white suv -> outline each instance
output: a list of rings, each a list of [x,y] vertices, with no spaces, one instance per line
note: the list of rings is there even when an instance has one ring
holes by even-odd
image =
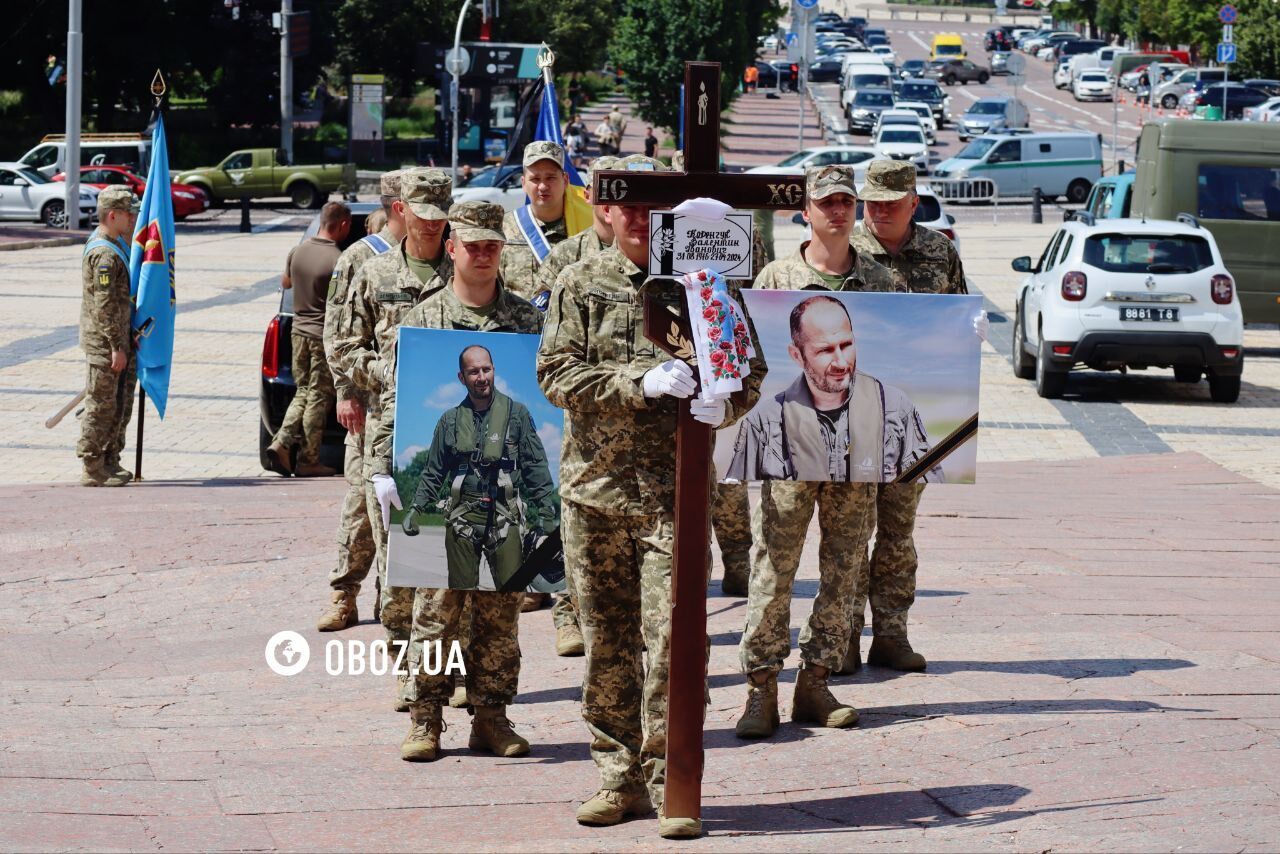
[[[1233,282],[1211,233],[1188,214],[1180,214],[1176,221],[1121,219],[1095,220],[1089,213],[1078,213],[1058,230],[1037,262],[1025,255],[1011,262],[1015,271],[1031,273],[1020,288],[1015,310],[1012,352],[1015,376],[1035,380],[1038,394],[1049,399],[1063,395],[1069,370],[1080,363],[1095,371],[1173,367],[1177,381],[1194,383],[1207,373],[1212,400],[1225,403],[1237,401],[1243,365],[1243,317]]]

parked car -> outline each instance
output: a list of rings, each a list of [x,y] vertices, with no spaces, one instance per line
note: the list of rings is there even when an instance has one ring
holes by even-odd
[[[1245,85],[1262,91],[1273,97],[1280,96],[1280,80],[1252,78],[1243,81]]]
[[[935,119],[941,128],[950,118],[950,98],[936,81],[919,78],[903,80],[901,87],[896,90],[896,96],[899,100],[928,103],[933,111]]]
[[[1055,60],[1068,57],[1091,54],[1107,46],[1107,42],[1101,40],[1081,38],[1074,39],[1063,39],[1052,45],[1054,49],[1054,56]]]
[[[1243,120],[1248,121],[1274,122],[1280,120],[1280,97],[1273,97],[1257,106],[1244,108]]]
[[[917,102],[919,109],[910,108],[905,105],[913,102],[897,102],[893,109],[885,110],[879,116],[875,132],[888,125],[905,125],[919,128],[924,135],[927,142],[933,145],[936,141],[936,123],[932,117],[932,113],[927,104]]]
[[[1000,50],[1006,51],[1010,49],[1011,45],[1008,34],[1003,28],[999,27],[987,30],[983,37],[984,49],[989,53]]]
[[[1019,45],[1020,49],[1029,54],[1038,55],[1039,51],[1046,47],[1053,47],[1056,42],[1064,40],[1080,38],[1079,34],[1068,31],[1042,31],[1026,39]]]
[[[1234,284],[1211,233],[1189,215],[1180,215],[1176,221],[1121,219],[1098,221],[1086,213],[1061,226],[1035,264],[1028,255],[1013,260],[1013,270],[1029,274],[1019,289],[1015,309],[1012,350],[1014,374],[1022,379],[1034,379],[1040,397],[1059,398],[1066,389],[1069,369],[1078,364],[1101,371],[1172,367],[1177,381],[1194,383],[1207,373],[1211,399],[1228,404],[1238,399],[1243,362],[1243,319]]]
[[[1056,62],[1052,74],[1052,78],[1055,88],[1060,89],[1064,89],[1069,88],[1072,84],[1071,61],[1071,57],[1065,57]]]
[[[921,77],[927,65],[926,60],[914,59],[910,59],[903,62],[898,68],[898,76],[904,80],[915,77]]]
[[[1166,81],[1160,82],[1149,79],[1153,76],[1152,67],[1155,63],[1148,65],[1148,76],[1152,90],[1153,102],[1166,109],[1172,109],[1176,107],[1181,96],[1192,89],[1197,82],[1221,82],[1227,79],[1225,68],[1187,68]]]
[[[892,90],[885,88],[866,88],[858,91],[849,107],[849,123],[850,131],[857,131],[869,134],[875,126],[877,117],[880,112],[894,107],[894,94]]]
[[[526,195],[521,183],[522,169],[517,165],[498,166],[492,165],[475,171],[471,180],[465,187],[455,189],[452,194],[452,202],[479,201],[500,204],[507,212],[525,204]]]
[[[80,140],[80,165],[124,164],[137,171],[145,171],[150,164],[151,134],[127,133],[82,133]],[[67,170],[65,134],[50,134],[43,137],[39,143],[21,157],[18,162],[25,167],[38,171],[48,177]]]
[[[1201,90],[1194,103],[1195,108],[1222,108],[1225,100],[1226,109],[1223,118],[1227,120],[1243,118],[1244,109],[1258,106],[1270,99],[1266,93],[1240,83],[1225,82],[1210,85]]]
[[[883,64],[878,63],[874,65],[868,64],[861,64],[847,67],[842,84],[841,102],[847,117],[852,117],[853,104],[859,92],[868,89],[889,89],[894,81],[893,76]]]
[[[897,55],[890,45],[875,45],[871,47],[871,51],[882,59],[888,65],[895,65],[897,60]]]
[[[956,221],[954,217],[946,213],[938,196],[927,184],[917,184],[918,204],[912,218],[913,223],[938,231],[951,240],[958,252],[960,248],[960,237],[955,228]],[[863,202],[857,201],[855,217],[859,221],[863,220]],[[863,187],[859,185],[857,189],[860,193]]]
[[[0,163],[0,220],[39,221],[50,227],[62,228],[66,226],[65,203],[66,187],[25,164],[14,162]],[[80,189],[80,209],[82,218],[91,223],[96,220],[97,189],[82,185]]]
[[[976,138],[955,156],[944,161],[935,168],[934,175],[940,178],[989,178],[996,184],[1000,197],[1024,197],[1032,194],[1033,188],[1039,187],[1043,198],[1052,199],[1063,195],[1073,204],[1084,203],[1092,186],[1102,175],[1101,140],[1098,134],[1065,132],[1057,133],[1036,133],[1025,130],[1005,129]]]
[[[918,173],[927,173],[929,165],[929,148],[923,129],[918,124],[914,125],[887,124],[880,127],[873,136],[873,144],[882,157],[894,160],[908,161],[912,163]]]
[[[747,174],[777,173],[802,176],[807,168],[831,165],[844,165],[853,166],[857,172],[864,171],[869,161],[876,158],[878,152],[875,148],[867,146],[823,146],[800,150],[773,165],[754,167],[747,170]]]
[[[760,89],[777,89],[781,91],[795,91],[797,82],[798,66],[785,60],[766,61],[762,60],[756,60],[755,65],[759,75],[757,84]]]
[[[954,85],[958,82],[966,84],[970,82],[985,84],[990,78],[989,70],[978,65],[967,59],[950,59],[930,63],[925,73],[925,78],[936,79],[947,85]]]
[[[778,52],[780,45],[780,39],[775,35],[769,35],[761,38],[760,40],[760,44],[763,49],[768,52]]]
[[[998,50],[990,54],[990,70],[992,75],[1002,75],[1009,74],[1008,60],[1011,55],[1009,51]]]
[[[120,165],[107,165],[105,166],[81,166],[80,177],[81,185],[92,187],[99,190],[111,185],[127,185],[140,200],[145,192],[146,182],[127,167]],[[171,187],[171,195],[175,220],[182,220],[191,215],[201,213],[209,208],[209,200],[202,190],[195,186],[173,183]],[[57,182],[65,181],[65,173],[59,173],[52,178]]]
[[[1132,200],[1132,191],[1135,179],[1135,171],[1131,170],[1122,174],[1105,176],[1096,183],[1082,209],[1098,219],[1129,218]],[[1067,216],[1073,216],[1077,212],[1069,211]]]
[[[280,426],[286,411],[296,392],[296,381],[292,371],[291,331],[294,314],[291,289],[282,289],[278,310],[269,323],[265,334],[260,369],[260,440],[259,444],[260,462],[263,469],[287,476],[267,450]],[[336,412],[330,412],[320,448],[320,462],[342,473],[344,466],[346,430],[336,421]],[[347,204],[352,214],[352,223],[348,236],[338,247],[344,250],[365,235],[365,219],[381,206],[375,202],[355,202]],[[319,231],[319,214],[313,217],[299,242],[307,240]]]
[[[177,183],[197,186],[207,194],[212,205],[228,199],[250,199],[289,196],[295,208],[307,209],[321,207],[332,192],[354,191],[356,186],[356,164],[290,165],[283,150],[266,148],[235,151],[216,166],[183,171],[177,177]]]
[[[1023,102],[1012,97],[1002,95],[982,98],[972,104],[967,111],[957,122],[957,131],[961,141],[1004,128],[1025,128],[1029,126],[1029,110]]]
[[[810,64],[808,70],[808,81],[815,83],[824,83],[839,82],[843,65],[842,60],[838,57],[832,57],[819,60]]]
[[[1136,91],[1143,81],[1147,79],[1147,71],[1148,67],[1146,64],[1142,64],[1121,75],[1117,81],[1119,86],[1130,91]]]
[[[1113,96],[1112,85],[1105,71],[1098,69],[1091,69],[1084,72],[1075,78],[1072,88],[1074,98],[1078,101],[1092,100],[1111,101]]]

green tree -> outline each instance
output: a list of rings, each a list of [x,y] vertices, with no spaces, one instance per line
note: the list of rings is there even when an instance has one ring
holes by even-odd
[[[683,80],[683,66],[685,61],[717,61],[722,63],[722,109],[727,108],[736,94],[737,84],[745,67],[755,59],[759,32],[775,23],[782,11],[774,0],[619,0],[620,13],[610,44],[610,56],[624,73],[624,89],[636,103],[641,117],[651,124],[674,131],[679,117],[678,86]]]
[[[556,55],[555,70],[557,74],[575,74],[600,69],[605,63],[610,27],[615,14],[613,3],[606,0],[507,0],[501,4],[501,15],[495,20],[494,35],[496,40],[533,44],[546,43]]]

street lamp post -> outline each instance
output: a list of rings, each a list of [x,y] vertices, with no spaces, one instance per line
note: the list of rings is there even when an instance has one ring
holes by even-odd
[[[451,125],[451,159],[452,179],[456,187],[458,179],[458,148],[459,80],[463,70],[460,45],[461,32],[465,16],[471,5],[472,0],[464,0],[456,25],[453,50],[448,60],[448,69],[451,75],[450,105]]]
[[[280,101],[281,147],[285,152],[289,163],[293,164],[293,109],[292,105],[293,71],[289,40],[290,19],[293,11],[293,0],[281,0],[280,53]]]
[[[69,0],[69,14],[67,44],[67,83],[65,113],[65,226],[68,230],[80,228],[80,146],[82,59],[82,0]]]

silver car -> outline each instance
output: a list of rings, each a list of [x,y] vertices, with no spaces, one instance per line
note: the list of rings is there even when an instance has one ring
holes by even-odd
[[[1024,103],[1009,96],[992,96],[982,98],[972,104],[967,111],[957,122],[958,138],[963,141],[1003,128],[1025,128],[1029,126],[1029,111]]]

